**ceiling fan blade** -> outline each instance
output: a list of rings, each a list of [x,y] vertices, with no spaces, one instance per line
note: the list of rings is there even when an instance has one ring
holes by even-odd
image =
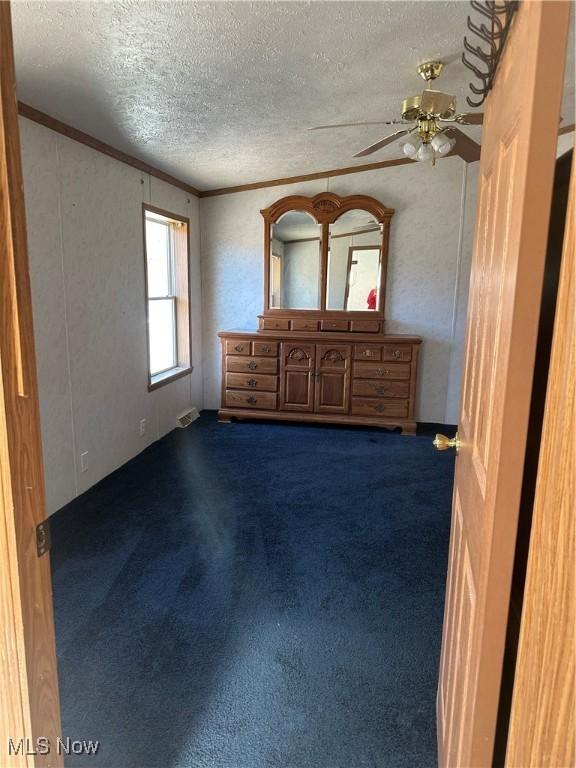
[[[436,90],[427,89],[422,92],[419,106],[421,111],[427,113],[437,115],[441,117],[451,117],[455,114],[456,97]]]
[[[483,125],[484,113],[463,113],[456,116],[456,121],[461,124],[468,125]]]
[[[316,126],[308,128],[307,130],[311,131],[335,128],[352,127],[374,125],[387,125],[406,124],[405,121],[397,120],[391,120],[387,121],[373,121],[355,122],[339,124],[333,124]]]
[[[411,132],[411,129],[404,129],[396,132],[384,138],[373,144],[361,151],[355,154],[354,157],[362,157],[373,153],[385,146],[391,143],[399,137],[408,133]]]
[[[448,155],[459,155],[465,162],[470,163],[480,160],[480,152],[481,148],[479,144],[468,136],[458,128],[450,127],[443,131],[448,137],[456,139],[456,144],[454,148]]]

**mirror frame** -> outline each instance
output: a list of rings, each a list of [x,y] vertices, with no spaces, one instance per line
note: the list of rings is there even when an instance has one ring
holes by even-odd
[[[281,314],[286,317],[308,315],[320,318],[330,318],[334,317],[356,319],[384,318],[386,281],[389,242],[390,222],[395,210],[385,206],[374,198],[366,195],[352,195],[342,197],[334,193],[324,192],[311,197],[300,195],[287,196],[277,201],[269,207],[261,210],[264,221],[264,307],[263,316],[277,317]],[[353,311],[326,309],[327,299],[326,292],[328,273],[329,227],[343,214],[356,209],[368,211],[383,227],[381,249],[381,280],[379,290],[379,303],[376,311],[364,310]],[[322,228],[322,243],[320,269],[320,295],[321,301],[319,309],[270,308],[270,283],[271,233],[272,225],[283,215],[291,210],[307,212]]]

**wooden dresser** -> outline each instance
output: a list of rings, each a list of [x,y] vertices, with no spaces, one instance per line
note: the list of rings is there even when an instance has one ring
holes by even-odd
[[[272,332],[225,331],[219,334],[222,346],[222,403],[218,420],[230,421],[232,417],[325,422],[402,428],[404,433],[415,434],[415,410],[418,352],[421,341],[420,337],[356,335],[331,333],[283,334]]]
[[[222,387],[219,420],[244,419],[284,420],[366,425],[400,429],[414,435],[418,357],[421,337],[385,334],[384,303],[390,220],[394,211],[369,197],[359,195],[342,198],[328,192],[310,198],[291,196],[262,211],[265,220],[264,307],[257,331],[232,330],[219,332],[222,348]]]

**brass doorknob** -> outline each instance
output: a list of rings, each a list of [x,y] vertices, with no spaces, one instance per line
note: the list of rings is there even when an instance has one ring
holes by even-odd
[[[458,452],[460,445],[460,441],[457,432],[455,437],[451,439],[444,435],[440,434],[436,434],[433,444],[436,449],[440,451],[448,450],[446,449],[451,448],[455,448],[456,452]]]

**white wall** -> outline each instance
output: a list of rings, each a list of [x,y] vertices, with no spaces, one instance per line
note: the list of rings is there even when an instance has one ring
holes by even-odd
[[[220,361],[217,331],[233,328],[254,329],[263,307],[263,221],[259,211],[285,195],[299,194],[312,195],[328,189],[342,195],[358,193],[371,195],[397,211],[392,219],[386,305],[387,331],[393,333],[411,333],[423,336],[418,395],[417,420],[456,424],[457,418],[463,339],[466,315],[467,289],[471,255],[476,183],[478,164],[466,165],[458,157],[440,160],[434,168],[429,164],[411,164],[333,178],[202,199],[200,203],[203,296],[204,403],[207,408],[219,407]]]
[[[202,407],[202,347],[198,200],[187,193],[21,117],[20,122],[28,228],[29,250],[48,510],[52,513],[173,428],[177,414],[192,404]],[[190,217],[192,317],[192,374],[151,393],[147,392],[147,364],[144,293],[142,201]],[[88,450],[88,471],[80,472],[79,455]],[[147,418],[147,432],[142,438],[139,434],[139,421]]]
[[[282,258],[282,307],[302,309],[312,309],[319,308],[320,263],[320,250],[318,241],[306,242],[306,241],[299,242],[285,243]]]

